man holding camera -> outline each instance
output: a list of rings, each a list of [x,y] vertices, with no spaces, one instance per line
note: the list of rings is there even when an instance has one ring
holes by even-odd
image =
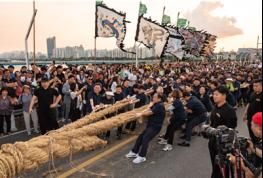
[[[211,127],[216,128],[219,126],[225,126],[233,129],[237,127],[237,116],[235,111],[234,108],[229,105],[226,100],[228,93],[229,92],[227,88],[223,86],[220,86],[214,91],[213,96],[215,107],[212,112],[210,120],[211,120]],[[218,149],[216,146],[215,140],[210,138],[209,143],[209,148],[213,169],[213,170],[211,178],[223,178],[223,176],[220,167],[216,162],[216,155],[218,155]],[[226,175],[229,175],[228,171],[227,173],[226,171]]]
[[[251,154],[255,157],[255,162],[253,163],[256,168],[258,168],[262,167],[262,131],[262,112],[259,112],[254,115],[252,119],[251,126],[252,131],[256,138],[259,140],[258,143],[253,144],[250,140],[249,143],[248,152]],[[243,170],[245,171],[246,175],[253,175],[252,177],[255,177],[252,172],[244,165],[243,166]]]

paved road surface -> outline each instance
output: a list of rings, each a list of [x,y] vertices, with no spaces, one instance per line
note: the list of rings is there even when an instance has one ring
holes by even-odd
[[[112,143],[103,149],[88,153],[82,153],[74,156],[74,160],[72,164],[68,164],[68,158],[56,160],[55,163],[58,174],[47,177],[56,177],[64,173],[70,173],[70,178],[121,178],[209,178],[211,170],[209,155],[207,145],[208,141],[200,137],[193,137],[192,144],[190,148],[175,147],[173,151],[168,153],[161,151],[162,146],[158,145],[155,139],[151,144],[148,156],[148,161],[140,165],[135,165],[123,156],[133,147],[135,136],[127,136],[130,138],[125,138],[120,141],[115,141],[114,137]],[[48,164],[39,169],[38,171],[26,173],[20,176],[22,178],[37,178],[49,171]],[[0,137],[0,144],[14,141],[15,140],[25,140],[29,139],[24,133],[2,139]],[[238,129],[241,135],[248,136],[246,127],[241,118],[241,114],[243,110],[239,109],[237,113],[239,117],[239,124]],[[112,151],[117,145],[117,150],[112,153],[104,155],[105,151]],[[83,168],[76,170],[77,166],[80,166],[84,164]],[[127,144],[124,144],[127,140],[132,140]],[[176,143],[181,139],[176,138]],[[100,154],[104,158],[99,159]],[[119,149],[118,146],[122,146]],[[123,143],[124,145],[119,145]]]

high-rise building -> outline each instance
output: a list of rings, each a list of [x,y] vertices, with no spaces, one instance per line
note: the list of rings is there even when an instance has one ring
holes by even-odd
[[[53,57],[53,52],[56,48],[56,37],[54,36],[55,37],[47,38],[47,55],[49,59]]]

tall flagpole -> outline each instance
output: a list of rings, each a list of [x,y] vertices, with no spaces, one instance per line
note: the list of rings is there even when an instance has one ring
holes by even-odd
[[[97,40],[96,42],[97,37],[95,35],[94,40],[94,60],[96,64],[97,54]]]
[[[96,64],[97,58],[97,1],[95,1],[95,28],[94,43],[94,61]],[[102,4],[102,1],[101,2]]]
[[[177,19],[176,26],[177,26],[179,18],[180,18],[180,13],[179,11],[177,15]]]
[[[162,22],[161,20],[162,25],[164,25],[163,22],[163,18],[165,14],[166,7],[164,5],[162,16]]]
[[[29,25],[25,38],[25,52],[26,64],[27,68],[29,68],[29,64],[28,49],[28,43],[27,41],[29,37],[31,29],[32,29],[35,18],[37,13],[37,8],[34,12]]]
[[[134,44],[134,48],[136,61],[135,62],[136,68],[138,68],[138,64],[139,64],[137,50],[137,44],[135,40]],[[139,7],[139,11],[138,18],[140,15],[140,13],[141,1]],[[139,23],[139,22],[138,21],[138,23]]]
[[[36,56],[35,53],[36,55],[35,48],[36,50],[35,43],[35,20],[34,18],[33,27],[33,62],[35,65],[35,60]],[[35,11],[35,0],[33,2],[33,14]]]
[[[164,6],[162,15],[161,24],[164,25],[163,20],[163,18],[165,14],[166,7]],[[160,62],[160,66],[162,66],[164,61],[164,59],[161,55],[160,59],[161,58]]]

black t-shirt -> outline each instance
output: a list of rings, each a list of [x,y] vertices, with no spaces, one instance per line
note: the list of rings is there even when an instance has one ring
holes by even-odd
[[[180,99],[176,99],[175,101],[174,99],[173,106],[174,108],[173,113],[173,117],[174,121],[182,121],[186,120],[187,117],[183,104]]]
[[[60,81],[61,80],[63,83],[65,80],[65,75],[62,73],[58,74],[57,75],[57,79],[58,77]]]
[[[109,105],[113,105],[115,102],[114,98],[109,99],[106,97],[104,97],[103,100],[103,104]]]
[[[251,94],[249,105],[250,103],[248,110],[248,120],[251,121],[253,116],[257,113],[260,112],[262,112],[262,92],[259,94],[252,93],[252,96]]]
[[[136,95],[136,99],[137,99],[141,100],[135,104],[135,108],[139,108],[145,105],[146,103],[147,98],[145,94],[143,93],[139,94]]]
[[[148,127],[152,127],[158,130],[161,130],[165,117],[166,113],[165,108],[163,104],[164,103],[157,103],[155,104],[150,108],[153,113],[154,114],[150,116],[148,122]]]
[[[7,87],[8,93],[9,96],[14,97],[16,96],[16,92],[15,94],[16,90],[15,89],[11,87]],[[17,81],[14,79],[9,79],[11,80],[5,79],[2,80],[2,81],[7,84],[11,83],[15,83]]]
[[[41,88],[35,90],[35,91],[34,95],[38,98],[38,102],[39,110],[41,111],[48,112],[50,109],[50,105],[53,104],[54,100],[54,97],[60,96],[59,95],[58,91],[52,88],[49,88],[45,90],[45,89],[41,87]]]
[[[198,95],[198,99],[203,103],[206,108],[208,112],[211,112],[213,108],[212,102],[211,101],[209,95],[206,94],[206,95],[203,96],[205,97],[200,97],[202,96]]]
[[[120,94],[115,93],[114,96],[116,102],[119,101],[123,100],[126,96],[125,95],[124,93],[120,93]]]
[[[88,99],[91,100],[89,99],[93,99],[94,106],[99,105],[103,102],[103,98],[100,94],[98,95],[93,92],[90,92],[88,95]]]
[[[206,112],[207,111],[205,107],[201,101],[197,98],[194,96],[192,96],[188,102],[187,101],[186,107],[191,110],[192,110],[192,113],[190,115],[193,117],[198,116]]]
[[[132,88],[130,87],[126,87],[128,88],[123,88],[123,92],[125,96],[131,96],[132,94]]]
[[[168,99],[165,93],[164,95],[163,93],[162,98],[162,102],[168,102]]]
[[[90,100],[89,99],[88,96],[89,98],[89,93],[93,91],[93,84],[85,83],[85,85],[87,88],[85,98],[86,100]]]
[[[233,128],[233,129],[237,127],[237,116],[235,111],[233,107],[232,107],[227,103],[220,107],[214,107],[213,111],[212,109],[210,120],[211,120],[211,127],[216,128],[219,126],[225,126],[229,128]]]

